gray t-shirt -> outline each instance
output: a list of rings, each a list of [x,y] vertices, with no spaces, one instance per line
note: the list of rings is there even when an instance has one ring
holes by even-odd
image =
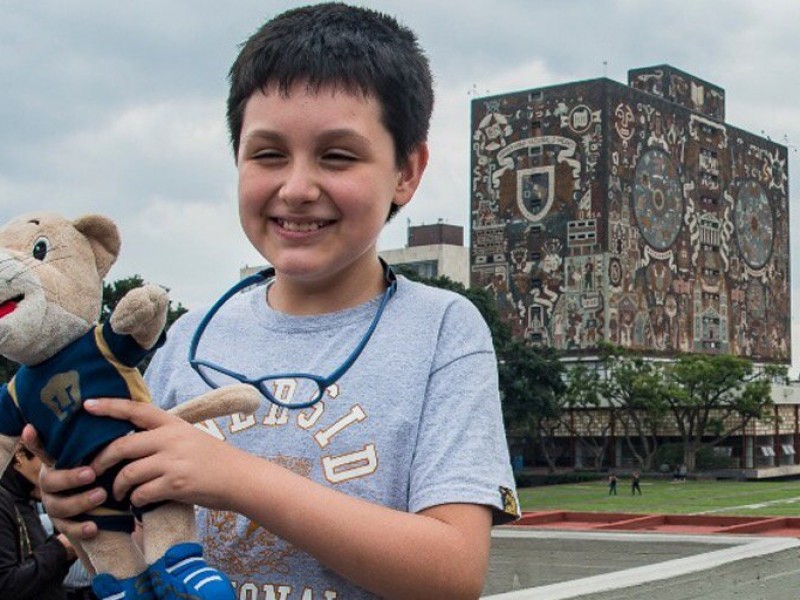
[[[287,410],[265,401],[255,416],[222,418],[199,425],[213,435],[339,491],[403,511],[414,512],[445,503],[485,504],[494,508],[495,524],[516,518],[518,510],[499,402],[496,360],[488,328],[474,305],[459,295],[399,278],[397,292],[389,301],[374,334],[356,363],[337,383],[329,387],[321,403],[309,408]],[[266,303],[263,285],[234,297],[214,316],[199,345],[197,357],[256,378],[270,373],[307,372],[328,376],[343,362],[360,341],[377,309],[379,298],[352,309],[320,316],[302,317],[275,312]],[[198,524],[208,560],[230,575],[243,599],[279,598],[283,600],[373,598],[281,539],[239,515],[199,509]],[[166,409],[209,390],[187,362],[189,342],[203,311],[186,314],[170,330],[167,343],[154,357],[146,377],[156,403]],[[293,393],[292,381],[285,381],[275,395]]]

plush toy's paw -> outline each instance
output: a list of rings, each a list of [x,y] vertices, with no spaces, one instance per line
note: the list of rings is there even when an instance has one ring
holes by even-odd
[[[147,284],[141,287],[133,289],[126,293],[119,301],[110,318],[111,326],[114,332],[120,334],[130,334],[141,343],[139,338],[156,340],[165,324],[169,301],[167,292],[159,286],[152,284]]]
[[[228,578],[216,569],[209,567],[203,558],[201,545],[194,543],[181,543],[170,548],[165,555],[148,568],[153,588],[159,599],[178,598],[196,600],[235,600],[234,588]]]
[[[99,600],[158,600],[155,595],[147,571],[135,577],[120,580],[108,574],[98,574],[92,581],[92,589]]]

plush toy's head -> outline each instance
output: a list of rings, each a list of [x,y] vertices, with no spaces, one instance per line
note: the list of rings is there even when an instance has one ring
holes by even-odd
[[[103,278],[117,258],[120,247],[120,237],[116,226],[110,219],[97,215],[85,216],[72,221],[54,213],[36,212],[15,218],[0,229],[0,355],[25,365],[35,365],[48,358],[89,330],[100,316]]]

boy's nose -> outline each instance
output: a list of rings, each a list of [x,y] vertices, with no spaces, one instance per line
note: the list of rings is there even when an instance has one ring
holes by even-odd
[[[279,197],[285,202],[291,204],[300,204],[317,200],[320,195],[320,189],[315,177],[313,170],[303,165],[295,164],[287,169],[285,178],[279,191]]]

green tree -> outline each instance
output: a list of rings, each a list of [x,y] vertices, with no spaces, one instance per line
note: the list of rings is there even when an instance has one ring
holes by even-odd
[[[682,438],[684,461],[689,471],[695,469],[697,454],[701,449],[717,445],[730,435],[742,431],[753,419],[768,419],[772,405],[771,386],[773,379],[786,380],[786,368],[781,366],[767,366],[760,370],[755,370],[750,360],[729,355],[692,355],[682,355],[665,369],[668,388],[666,402]]]
[[[604,380],[600,369],[579,363],[565,369],[565,391],[559,396],[562,408],[561,422],[582,447],[588,450],[592,458],[594,469],[598,470],[602,468],[610,440],[610,434],[615,417],[614,406],[606,400],[603,391]]]
[[[651,361],[636,355],[625,349],[609,345],[601,345],[601,368],[604,374],[600,386],[601,393],[611,407],[613,415],[621,426],[621,433],[640,468],[648,470],[653,468],[653,463],[658,448],[659,428],[668,412],[667,396],[668,392],[661,363]]]
[[[553,452],[554,432],[560,425],[561,410],[560,399],[566,388],[563,377],[564,368],[557,352],[552,348],[534,346],[524,340],[510,339],[499,356],[498,370],[504,422],[507,431],[515,433],[533,440],[539,446],[551,472],[556,468]]]

